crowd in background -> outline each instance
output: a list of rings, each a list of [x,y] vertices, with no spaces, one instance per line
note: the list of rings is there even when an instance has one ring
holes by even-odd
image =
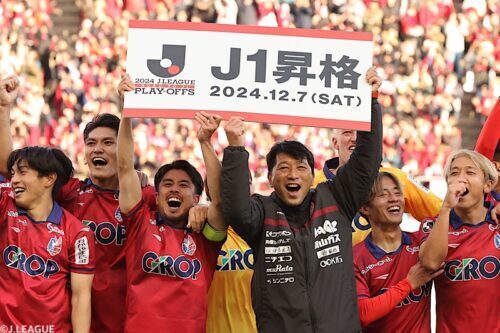
[[[21,94],[11,116],[15,148],[36,144],[59,146],[69,155],[81,177],[85,174],[82,131],[85,124],[96,114],[105,112],[118,113],[116,88],[125,65],[128,20],[132,18],[324,29],[373,32],[375,44],[374,61],[384,82],[379,100],[384,109],[384,163],[399,167],[421,180],[430,181],[440,178],[446,154],[461,146],[461,131],[457,123],[465,94],[472,94],[472,106],[481,117],[485,117],[500,94],[500,21],[500,2],[493,0],[467,0],[463,1],[441,0],[223,0],[80,0],[81,26],[78,35],[59,36],[54,34],[51,15],[58,15],[57,1],[47,0],[3,0],[0,6],[0,77],[16,73],[21,79]],[[196,166],[202,166],[201,152],[197,144],[193,121],[137,119],[134,130],[138,168],[154,172],[159,165],[178,158],[188,159]],[[266,185],[265,155],[274,142],[293,137],[306,144],[315,154],[318,169],[333,154],[330,129],[261,124],[249,124],[246,138],[255,185],[262,191]],[[220,131],[214,147],[220,153],[226,143],[224,134]]]

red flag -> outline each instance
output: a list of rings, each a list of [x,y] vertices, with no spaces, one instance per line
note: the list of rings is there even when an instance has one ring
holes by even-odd
[[[500,139],[500,98],[498,98],[496,103],[484,125],[478,138],[476,145],[475,150],[491,160],[493,160],[495,150],[497,146]]]

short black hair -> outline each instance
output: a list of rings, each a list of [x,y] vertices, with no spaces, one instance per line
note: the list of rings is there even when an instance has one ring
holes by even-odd
[[[204,185],[203,178],[193,165],[191,165],[188,161],[184,160],[177,160],[173,162],[162,166],[161,166],[156,173],[154,179],[154,183],[156,191],[158,191],[160,183],[162,179],[167,172],[171,170],[182,170],[186,172],[193,183],[195,187],[196,194],[201,195],[203,191]]]
[[[38,172],[39,176],[43,177],[48,176],[53,173],[55,173],[57,177],[52,192],[52,198],[55,198],[62,186],[68,182],[73,175],[74,168],[71,161],[60,149],[34,146],[32,147],[26,147],[15,150],[10,154],[7,162],[8,170],[11,171],[14,166],[19,166],[19,163],[25,161],[30,168]]]
[[[96,116],[86,125],[83,132],[84,136],[84,141],[86,141],[90,134],[93,130],[100,127],[104,127],[109,128],[113,130],[118,134],[119,126],[120,122],[120,118],[112,114],[107,113],[103,113]]]
[[[297,141],[289,140],[291,141],[285,141],[274,144],[270,151],[266,156],[266,160],[268,169],[268,173],[271,174],[274,167],[275,167],[278,154],[283,153],[289,155],[297,160],[301,160],[306,159],[311,169],[312,174],[314,175],[314,157],[312,153],[306,146],[301,143]]]

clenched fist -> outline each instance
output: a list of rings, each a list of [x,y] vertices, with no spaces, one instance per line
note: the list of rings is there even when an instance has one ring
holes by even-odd
[[[229,145],[232,146],[244,146],[244,122],[242,117],[231,117],[227,122],[224,128],[225,130]]]
[[[10,108],[16,99],[18,94],[19,82],[18,78],[14,76],[11,76],[7,78],[0,81],[0,108]]]

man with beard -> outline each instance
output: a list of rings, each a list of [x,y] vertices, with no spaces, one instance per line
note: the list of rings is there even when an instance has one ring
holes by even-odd
[[[118,170],[120,191],[119,198],[120,209],[127,227],[128,239],[126,258],[127,262],[127,311],[125,327],[126,332],[164,331],[205,333],[208,291],[216,268],[219,251],[226,237],[227,226],[223,221],[220,210],[219,195],[220,174],[208,175],[208,184],[213,201],[209,207],[194,207],[198,202],[203,190],[203,180],[198,171],[186,160],[178,160],[160,167],[155,176],[154,180],[157,193],[157,209],[150,209],[142,197],[139,179],[133,165],[134,151],[131,122],[131,118],[124,118],[119,129],[118,140]],[[124,76],[118,87],[120,95],[133,90],[133,84],[128,76]],[[193,218],[198,222],[207,220],[201,233],[192,233],[188,225]],[[207,114],[206,122],[216,122],[221,120],[214,116]]]

